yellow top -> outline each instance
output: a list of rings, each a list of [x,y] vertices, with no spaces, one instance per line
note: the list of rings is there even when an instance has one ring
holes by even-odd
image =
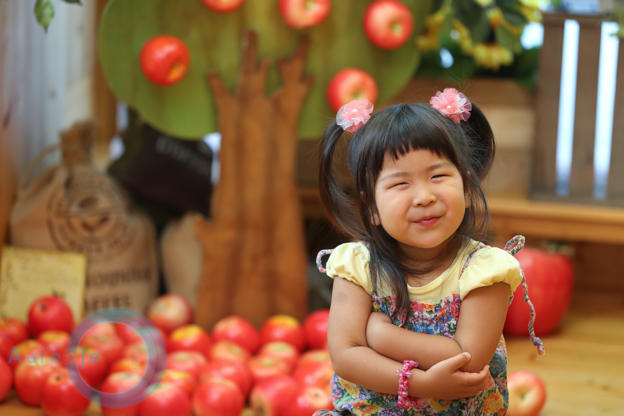
[[[459,251],[451,266],[443,272],[434,280],[422,287],[407,286],[411,301],[415,301],[427,304],[434,304],[439,302],[450,295],[459,294],[462,300],[473,289],[488,286],[498,282],[507,282],[510,287],[510,297],[521,282],[522,278],[520,266],[517,260],[510,254],[502,249],[486,246],[476,251],[462,274],[462,270],[470,253],[481,244],[474,240],[468,240]],[[373,291],[369,269],[370,253],[364,242],[340,244],[332,253],[327,263],[326,272],[331,278],[340,277],[359,285],[371,296]],[[378,291],[377,296],[389,296],[382,284]]]

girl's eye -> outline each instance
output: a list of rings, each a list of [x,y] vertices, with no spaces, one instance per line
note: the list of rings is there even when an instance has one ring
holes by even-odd
[[[440,178],[448,176],[449,175],[443,174],[437,174],[439,175],[434,175],[433,178]]]
[[[398,183],[393,185],[392,187],[395,187],[408,184],[405,182],[401,182],[403,183]]]

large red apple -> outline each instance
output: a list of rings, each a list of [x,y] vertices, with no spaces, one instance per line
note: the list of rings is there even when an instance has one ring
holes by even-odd
[[[535,416],[539,414],[545,403],[546,399],[546,394],[545,385],[537,374],[526,370],[520,370],[509,373],[508,378],[509,401],[508,416]]]
[[[200,376],[200,382],[204,382],[212,378],[227,379],[235,383],[246,398],[252,386],[252,376],[248,368],[244,365],[235,361],[215,361],[209,363],[204,367]]]
[[[190,59],[190,54],[188,49],[184,43],[176,37],[164,35],[159,35],[148,40],[143,47],[140,54],[140,66],[143,73],[148,80],[153,83],[160,86],[168,86],[176,83],[182,79],[188,70]]]
[[[128,358],[122,358],[115,361],[109,366],[108,373],[110,375],[115,373],[126,372],[134,373],[140,375],[142,375],[146,367],[147,362],[142,362],[134,359]]]
[[[289,26],[298,29],[310,28],[320,24],[326,19],[330,12],[331,8],[331,0],[279,0],[279,9],[283,19]]]
[[[84,336],[80,342],[79,347],[87,347],[98,351],[103,356],[107,363],[112,363],[122,358],[125,347],[125,345],[122,339],[116,335],[94,335],[90,336]]]
[[[94,349],[86,347],[76,348],[75,353],[67,350],[64,359],[67,367],[72,367],[69,365],[75,363],[77,371],[86,383],[93,388],[97,388],[107,375],[109,365],[102,353]]]
[[[187,394],[175,385],[168,383],[160,383],[156,389],[145,399],[139,405],[139,416],[190,416],[192,413],[192,408],[191,401]]]
[[[71,335],[63,331],[49,330],[41,333],[36,339],[46,350],[47,354],[51,356],[55,354],[59,354],[54,356],[57,362],[61,362],[63,357]]]
[[[11,368],[4,359],[0,357],[0,403],[4,399],[11,390],[13,382],[13,373]]]
[[[548,334],[557,328],[567,311],[573,294],[574,278],[572,263],[568,257],[560,253],[551,252],[531,247],[525,247],[515,255],[525,274],[530,299],[535,308],[536,317],[534,327],[536,335],[540,336]],[[514,298],[508,310],[504,328],[505,334],[522,336],[529,335],[528,325],[530,318],[530,310],[524,298],[523,287],[519,285],[514,294]]]
[[[155,325],[168,333],[182,326],[192,324],[194,315],[192,306],[186,298],[177,294],[170,293],[159,297],[151,303],[146,316]]]
[[[384,49],[394,49],[406,43],[412,34],[414,25],[412,13],[404,3],[396,0],[377,0],[370,4],[366,10],[363,19],[364,32],[370,41],[377,46]]]
[[[10,317],[6,317],[4,318],[0,318],[0,333],[3,333],[9,336],[12,340],[14,344],[18,344],[24,341],[28,340],[29,336],[28,329],[24,322],[18,318]]]
[[[344,105],[354,100],[368,99],[374,105],[378,97],[378,88],[377,84],[372,76],[363,70],[356,68],[347,68],[338,72],[329,82],[326,92],[327,99],[330,106],[335,114]]]
[[[291,374],[300,386],[312,386],[321,388],[328,391],[330,382],[334,374],[333,368],[330,361],[325,361],[316,363],[300,366]]]
[[[262,325],[260,332],[263,345],[273,341],[280,341],[289,343],[295,347],[300,353],[305,347],[305,336],[302,325],[300,323],[296,318],[288,315],[274,315],[266,319],[266,320]]]
[[[259,347],[261,342],[259,332],[253,324],[244,318],[235,315],[223,318],[216,323],[212,329],[212,336],[214,341],[230,341],[249,351],[253,355]]]
[[[241,7],[245,0],[201,0],[205,6],[213,11],[220,13],[229,13]]]
[[[175,329],[170,335],[170,352],[183,351],[196,351],[205,355],[207,354],[212,343],[211,338],[207,331],[198,325],[190,324]]]
[[[243,409],[245,404],[245,398],[243,394],[235,383],[226,379],[209,379],[198,387],[193,395],[193,407],[196,416],[239,416]]]
[[[47,354],[46,349],[38,342],[32,339],[31,339],[18,343],[12,350],[8,362],[14,373],[18,367],[22,362],[39,360],[43,354]]]
[[[288,416],[311,416],[316,410],[333,409],[332,399],[329,393],[330,392],[317,387],[305,386],[299,388],[292,397],[290,401],[286,406],[288,412]]]
[[[318,349],[314,350],[309,350],[304,352],[299,358],[295,368],[299,368],[299,367],[317,363],[322,362],[326,362],[331,363],[329,354],[328,350],[324,349]]]
[[[81,416],[88,408],[91,402],[83,396],[74,385],[66,368],[61,368],[50,376],[43,384],[41,395],[41,406],[44,413],[49,416]]]
[[[310,313],[304,320],[303,325],[307,344],[309,349],[319,349],[327,347],[327,336],[328,330],[329,308],[324,308]]]
[[[254,386],[250,394],[250,404],[256,415],[273,416],[280,416],[282,415],[291,399],[295,394],[299,387],[293,378],[287,375],[278,375],[262,380]]]
[[[42,332],[48,330],[56,330],[71,333],[74,326],[72,311],[68,305],[62,298],[55,296],[43,296],[33,302],[28,313],[28,328],[29,332],[33,337],[37,337]]]

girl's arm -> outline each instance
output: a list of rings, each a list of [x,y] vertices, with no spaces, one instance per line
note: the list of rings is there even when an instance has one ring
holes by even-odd
[[[467,364],[461,367],[461,371],[478,372],[492,359],[501,336],[509,302],[509,287],[507,283],[500,282],[492,285],[472,290],[463,300],[454,339],[438,335],[416,333],[393,325],[388,317],[380,313],[372,314],[367,330],[367,340],[371,348],[383,355],[396,360],[410,359],[419,362],[419,367],[426,370],[442,360],[447,359],[460,352],[469,352],[472,358]]]
[[[400,362],[383,356],[368,347],[366,340],[366,327],[371,308],[371,298],[362,287],[338,277],[336,277],[333,285],[328,332],[328,346],[333,368],[337,375],[344,379],[361,386],[385,394],[396,394],[398,389],[398,378],[395,371],[402,368],[402,357]],[[415,397],[433,397],[445,399],[453,399],[472,396],[483,390],[488,377],[488,365],[479,373],[456,372],[458,368],[466,364],[470,358],[465,354],[459,354],[434,366],[427,371],[417,369],[412,371],[413,375],[409,383],[409,395]]]

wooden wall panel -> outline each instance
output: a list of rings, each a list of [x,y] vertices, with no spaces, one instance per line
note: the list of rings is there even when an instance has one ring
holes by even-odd
[[[624,199],[624,118],[621,113],[616,110],[614,114],[611,153],[607,194],[610,199]],[[618,58],[618,62],[616,82],[616,91],[614,109],[624,109],[624,39],[619,41]]]

